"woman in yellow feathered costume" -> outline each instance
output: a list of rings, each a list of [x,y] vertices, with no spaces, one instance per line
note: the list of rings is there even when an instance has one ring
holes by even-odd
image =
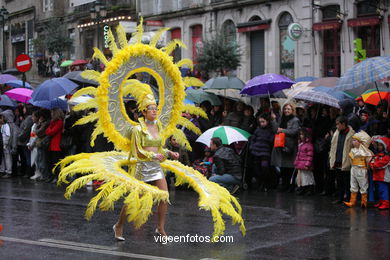
[[[134,172],[130,174],[138,179],[156,186],[161,190],[168,191],[165,176],[161,167],[160,163],[169,157],[176,160],[179,156],[178,152],[173,152],[162,148],[163,143],[160,136],[161,124],[157,119],[157,104],[152,94],[150,93],[139,102],[139,109],[142,113],[144,117],[139,119],[139,125],[133,128],[130,139],[131,141],[132,147],[129,158],[138,158],[136,166],[131,168]],[[156,229],[156,233],[166,236],[165,227],[165,218],[167,210],[167,202],[161,201],[158,206],[158,226]],[[125,204],[122,208],[118,221],[113,227],[115,238],[120,241],[124,241],[123,232],[123,227],[126,220],[126,213],[127,207]]]
[[[97,136],[102,134],[115,145],[115,151],[94,153],[85,153],[68,156],[58,163],[60,170],[58,184],[63,183],[68,184],[65,195],[68,200],[74,192],[93,180],[103,181],[96,194],[89,202],[85,215],[89,221],[98,206],[103,211],[114,209],[114,203],[123,198],[124,204],[118,222],[113,226],[116,239],[123,240],[123,227],[125,220],[134,223],[135,228],[140,228],[148,219],[152,212],[153,205],[158,205],[158,220],[157,232],[166,235],[164,228],[166,210],[169,197],[163,171],[170,171],[176,175],[175,186],[187,184],[199,194],[199,209],[210,211],[214,225],[213,240],[225,232],[225,221],[221,215],[225,214],[231,217],[233,224],[238,224],[243,235],[246,233],[241,207],[236,198],[224,188],[215,183],[209,181],[199,172],[174,160],[167,159],[168,156],[173,159],[177,158],[177,154],[163,149],[162,145],[168,137],[174,136],[178,143],[187,149],[191,148],[183,133],[177,126],[181,125],[200,135],[200,130],[191,122],[181,116],[184,111],[200,116],[207,117],[203,110],[194,106],[184,104],[185,88],[191,80],[182,78],[179,67],[186,65],[193,68],[192,62],[186,58],[174,64],[171,54],[177,45],[184,46],[182,42],[174,40],[161,49],[155,47],[159,38],[168,28],[160,29],[148,44],[142,43],[143,26],[141,21],[134,36],[134,44],[128,44],[123,27],[117,27],[117,41],[110,29],[108,33],[109,45],[114,57],[109,62],[99,49],[94,48],[94,57],[98,58],[105,66],[105,71],[101,72],[89,70],[83,72],[81,76],[99,82],[99,86],[82,88],[72,96],[88,95],[94,98],[73,107],[74,111],[95,110],[79,120],[76,125],[95,122],[95,128],[91,136],[92,147]],[[143,112],[145,119],[135,123],[128,117],[122,98],[128,95],[133,96],[137,101],[139,110]],[[149,86],[136,80],[129,80],[133,74],[146,72],[156,79],[159,90],[159,98],[158,107]],[[68,178],[79,175],[69,185]],[[129,171],[123,169],[128,167]]]

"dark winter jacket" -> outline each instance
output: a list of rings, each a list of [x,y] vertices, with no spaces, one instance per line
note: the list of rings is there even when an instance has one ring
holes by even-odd
[[[241,178],[241,160],[239,156],[231,148],[223,146],[220,146],[216,151],[214,155],[214,164],[215,164],[217,168],[217,172],[219,175],[228,174],[232,175],[238,178]]]
[[[274,134],[270,126],[265,128],[258,127],[255,131],[251,138],[249,149],[250,153],[255,156],[264,156],[271,157],[271,153],[273,148],[274,136]]]
[[[33,123],[32,117],[33,116],[29,115],[21,122],[20,127],[20,131],[18,137],[18,145],[25,146],[26,146],[30,138],[30,134]]]
[[[353,113],[354,106],[353,101],[349,100],[350,99],[346,99],[339,102],[340,108],[342,109],[342,113],[348,120],[348,125],[350,125],[356,133],[357,132],[358,132],[361,123],[358,117],[355,113]]]
[[[244,116],[242,112],[230,112],[224,120],[223,119],[222,125],[229,126],[237,127],[240,128],[242,121]]]

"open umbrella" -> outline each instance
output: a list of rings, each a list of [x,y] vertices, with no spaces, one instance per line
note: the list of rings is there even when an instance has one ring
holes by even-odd
[[[96,81],[92,80],[83,78],[81,75],[81,73],[84,71],[74,71],[66,73],[63,77],[71,80],[77,83],[80,83],[90,85],[97,86],[100,84]]]
[[[60,77],[61,78],[56,78],[50,79],[45,81],[37,87],[34,91],[32,97],[34,102],[35,101],[49,101],[59,97],[60,96],[68,94],[75,89],[78,85],[70,80],[66,78]]]
[[[323,77],[311,82],[308,86],[313,87],[323,86],[328,87],[336,87],[337,83],[338,83],[339,79],[338,77]]]
[[[294,96],[295,99],[298,99],[310,102],[322,104],[338,108],[340,108],[339,104],[339,100],[332,96],[328,94],[323,92],[319,92],[311,90],[307,91],[301,92]]]
[[[390,56],[379,56],[377,57],[369,58],[352,66],[349,70],[345,72],[343,76],[341,77],[336,89],[343,91],[363,86],[369,83],[373,83],[379,80],[381,80],[389,76],[390,76]]]
[[[369,58],[352,66],[349,70],[344,73],[339,82],[335,90],[341,90],[343,91],[363,86],[369,83],[375,83],[377,92],[379,92],[377,84],[377,81],[382,80],[390,76],[390,56],[379,56],[375,57]]]
[[[295,82],[310,82],[314,81],[318,79],[317,77],[309,76],[302,76],[304,77],[299,77],[295,79]]]
[[[286,89],[283,90],[284,94],[286,95],[288,99],[291,99],[296,95],[301,92],[309,91],[313,89],[313,88],[308,86],[311,82],[307,81],[309,82],[298,82],[292,85],[290,88]]]
[[[375,89],[370,89],[361,94],[361,96],[364,102],[376,106],[382,101],[380,100],[388,100],[390,96],[390,89],[386,88],[377,88],[379,89],[373,88]]]
[[[0,106],[15,107],[17,106],[16,102],[15,102],[8,97],[9,96],[2,94],[4,95],[0,95]]]
[[[214,106],[222,105],[222,103],[219,98],[215,94],[206,92],[200,89],[199,90],[193,89],[188,89],[184,92],[186,92],[186,98],[198,104],[202,103],[204,101],[208,101]]]
[[[4,84],[8,81],[12,80],[16,80],[18,79],[14,76],[9,74],[1,74],[0,77],[0,84]]]
[[[244,86],[245,85],[243,81],[236,77],[232,77],[223,76],[219,77],[214,77],[208,80],[204,85],[204,89],[237,89],[241,90]]]
[[[311,89],[314,91],[323,92],[328,94],[334,97],[340,101],[344,99],[352,99],[354,98],[350,95],[344,92],[340,91],[335,91],[334,88],[327,87],[323,86],[318,86],[320,87],[315,87]]]
[[[70,65],[75,66],[80,65],[84,65],[88,63],[88,61],[81,59],[77,59],[79,60],[76,60]]]
[[[246,131],[239,128],[228,126],[217,126],[219,127],[214,127],[209,129],[202,134],[196,141],[204,144],[208,146],[210,145],[211,138],[218,137],[222,140],[222,143],[228,145],[235,142],[242,141],[248,141],[248,139],[251,135],[247,132]]]
[[[10,90],[9,90],[4,93],[6,95],[12,99],[13,99],[20,102],[27,103],[31,98],[31,96],[33,92],[31,89],[21,88],[15,88]]]
[[[73,97],[68,100],[65,95],[61,96],[58,98],[67,102],[67,104],[72,105],[76,105],[81,103],[85,103],[90,100],[93,99],[92,97],[88,95],[84,95],[76,97]]]
[[[30,99],[29,103],[30,103],[35,106],[51,110],[51,109],[58,108],[62,109],[62,110],[66,111],[68,110],[68,106],[66,101],[59,98],[56,98],[51,100],[35,101],[31,99]]]
[[[22,72],[21,72],[15,68],[10,68],[5,70],[1,73],[5,74],[18,75],[22,74]]]
[[[17,88],[23,88],[23,82],[22,80],[10,80],[6,82],[5,81],[5,85],[6,85]],[[24,87],[30,89],[32,89],[32,86],[27,82],[25,82],[25,86]]]
[[[72,65],[72,63],[75,61],[71,60],[67,60],[63,61],[60,65],[60,67],[66,67]]]
[[[285,76],[277,74],[271,74],[266,74],[254,77],[246,83],[245,87],[241,90],[240,94],[246,94],[252,96],[263,94],[271,94],[284,89],[291,87],[295,82]]]

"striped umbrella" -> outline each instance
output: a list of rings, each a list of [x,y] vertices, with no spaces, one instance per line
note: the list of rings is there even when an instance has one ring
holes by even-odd
[[[323,86],[317,86],[319,87],[314,87],[312,90],[314,91],[327,93],[328,94],[332,96],[341,101],[341,100],[346,99],[353,99],[353,96],[350,95],[344,92],[340,91],[336,91],[332,88]]]
[[[338,108],[340,108],[339,104],[339,100],[332,96],[328,94],[327,93],[310,90],[310,91],[301,92],[294,96],[295,99],[298,99],[310,102],[322,104]]]
[[[242,141],[248,141],[249,136],[251,135],[247,132],[239,128],[228,126],[217,126],[219,127],[214,127],[209,129],[202,134],[196,141],[204,144],[208,146],[210,145],[211,138],[218,137],[221,139],[223,144],[227,144],[228,145],[235,142]]]
[[[373,89],[370,89],[364,92],[361,96],[364,102],[376,106],[382,101],[380,100],[388,100],[390,96],[390,89],[384,88],[375,89],[377,88]]]
[[[306,82],[298,82],[292,85],[290,88],[282,90],[283,92],[287,97],[289,99],[293,98],[293,97],[301,92],[303,92],[308,91],[313,89],[314,88],[307,86],[312,82],[308,81]]]
[[[372,83],[390,76],[390,56],[379,56],[377,57],[369,58],[361,62],[356,64],[351,68],[347,71],[344,74],[340,79],[337,86],[336,86],[335,90],[339,90],[343,91],[363,86],[369,83]]]

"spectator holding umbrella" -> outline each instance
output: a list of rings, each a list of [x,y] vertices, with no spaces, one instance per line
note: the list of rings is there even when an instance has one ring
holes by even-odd
[[[284,147],[278,147],[273,149],[271,157],[271,164],[276,167],[279,167],[280,169],[282,180],[282,184],[281,191],[294,191],[294,184],[289,184],[293,176],[294,168],[295,168],[294,163],[296,155],[297,145],[297,135],[300,127],[299,124],[299,119],[295,115],[295,107],[290,103],[286,103],[282,109],[283,113],[281,117],[278,121],[275,120],[276,116],[272,114],[272,119],[271,123],[274,133],[285,133],[285,143]]]

